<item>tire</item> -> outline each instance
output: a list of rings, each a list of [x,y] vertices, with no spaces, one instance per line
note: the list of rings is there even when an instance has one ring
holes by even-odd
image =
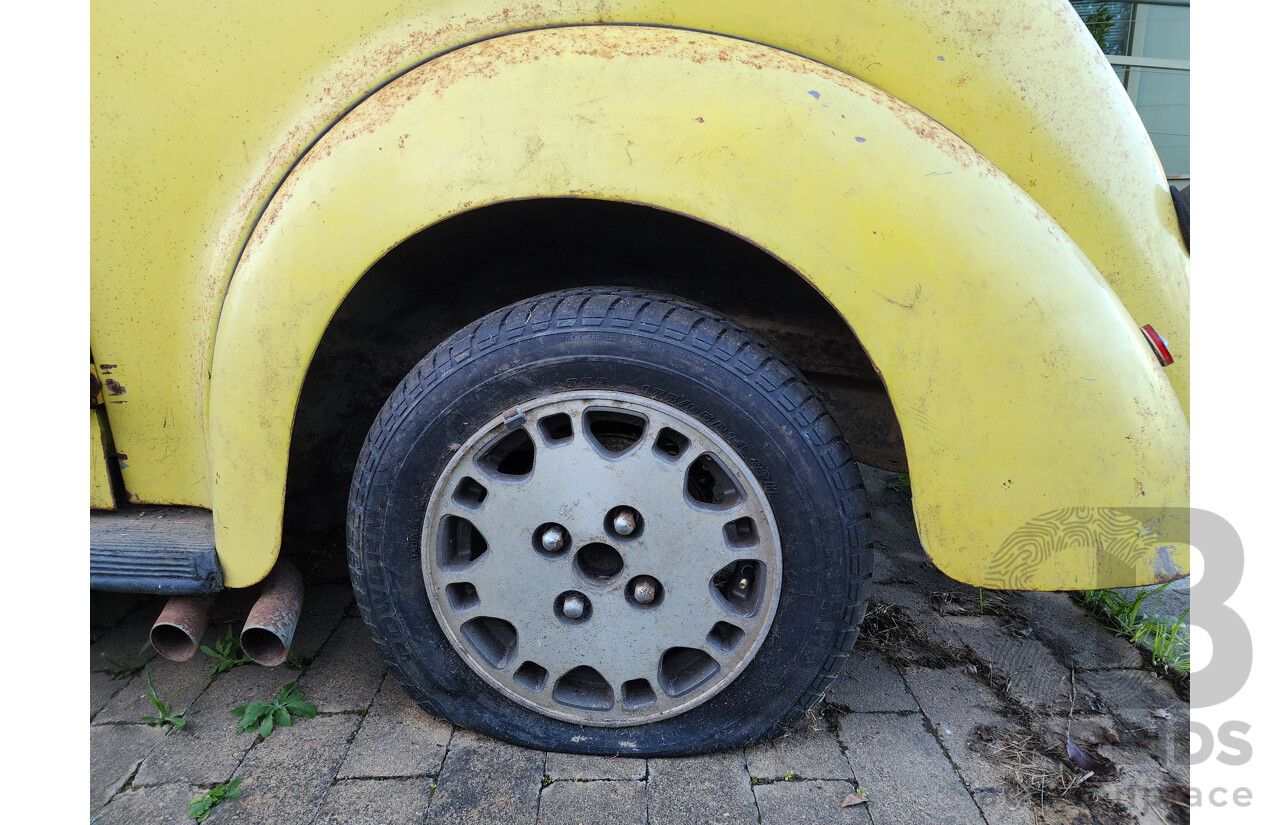
[[[356,467],[348,509],[349,563],[357,602],[388,667],[423,709],[445,720],[524,747],[588,754],[686,755],[739,746],[777,733],[817,702],[854,645],[871,575],[866,498],[857,466],[836,424],[795,368],[751,335],[713,311],[667,296],[598,287],[547,294],[495,312],[450,337],[422,360],[394,391],[371,428]]]

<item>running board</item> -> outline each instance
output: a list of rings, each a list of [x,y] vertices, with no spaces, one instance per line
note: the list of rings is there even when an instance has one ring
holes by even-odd
[[[178,594],[210,593],[221,590],[223,580],[215,549],[212,515],[209,510],[181,507],[150,507],[90,512],[90,589],[133,593]]]

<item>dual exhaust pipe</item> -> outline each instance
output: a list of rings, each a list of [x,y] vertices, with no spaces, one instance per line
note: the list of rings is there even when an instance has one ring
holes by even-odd
[[[301,575],[293,563],[280,559],[263,583],[261,592],[248,616],[240,637],[241,644],[246,656],[256,663],[269,667],[282,664],[285,660],[295,632],[303,600],[303,584]],[[153,626],[150,636],[152,645],[162,657],[175,661],[189,661],[194,655],[207,626],[214,597],[210,594],[176,596],[170,599]]]

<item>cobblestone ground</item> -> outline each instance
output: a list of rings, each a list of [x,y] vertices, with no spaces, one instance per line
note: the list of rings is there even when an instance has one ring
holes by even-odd
[[[1189,713],[1186,692],[1149,668],[1140,652],[1102,629],[1067,594],[982,593],[946,578],[929,563],[916,538],[907,497],[884,486],[891,475],[863,468],[872,504],[877,567],[868,620],[846,668],[808,720],[772,742],[708,756],[676,759],[584,757],[515,748],[434,719],[418,709],[384,668],[355,609],[339,556],[308,568],[308,589],[290,667],[242,666],[212,677],[206,655],[179,665],[139,651],[163,600],[94,593],[91,610],[91,820],[96,823],[184,823],[189,802],[217,784],[240,777],[243,795],[213,808],[208,823],[454,823],[516,825],[731,823],[928,823],[1006,825],[1040,823],[1187,823]],[[232,708],[273,694],[294,679],[319,713],[262,739],[237,733]],[[102,653],[123,664],[148,663],[158,692],[189,720],[184,730],[158,730],[138,721],[152,711],[143,674],[115,680]],[[247,594],[229,593],[220,598],[206,645],[248,612]],[[1065,762],[1067,739],[1112,766],[1088,776]],[[840,807],[856,788],[868,797],[866,804]]]

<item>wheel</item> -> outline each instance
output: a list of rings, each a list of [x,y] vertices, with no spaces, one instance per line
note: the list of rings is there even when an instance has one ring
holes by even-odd
[[[392,672],[425,711],[517,745],[589,754],[680,755],[739,746],[775,732],[815,703],[848,656],[863,613],[870,573],[865,496],[856,464],[832,419],[795,369],[745,331],[711,311],[674,298],[601,288],[549,294],[497,311],[451,337],[420,362],[389,398],[368,435],[354,477],[348,512],[349,563],[359,607]]]

